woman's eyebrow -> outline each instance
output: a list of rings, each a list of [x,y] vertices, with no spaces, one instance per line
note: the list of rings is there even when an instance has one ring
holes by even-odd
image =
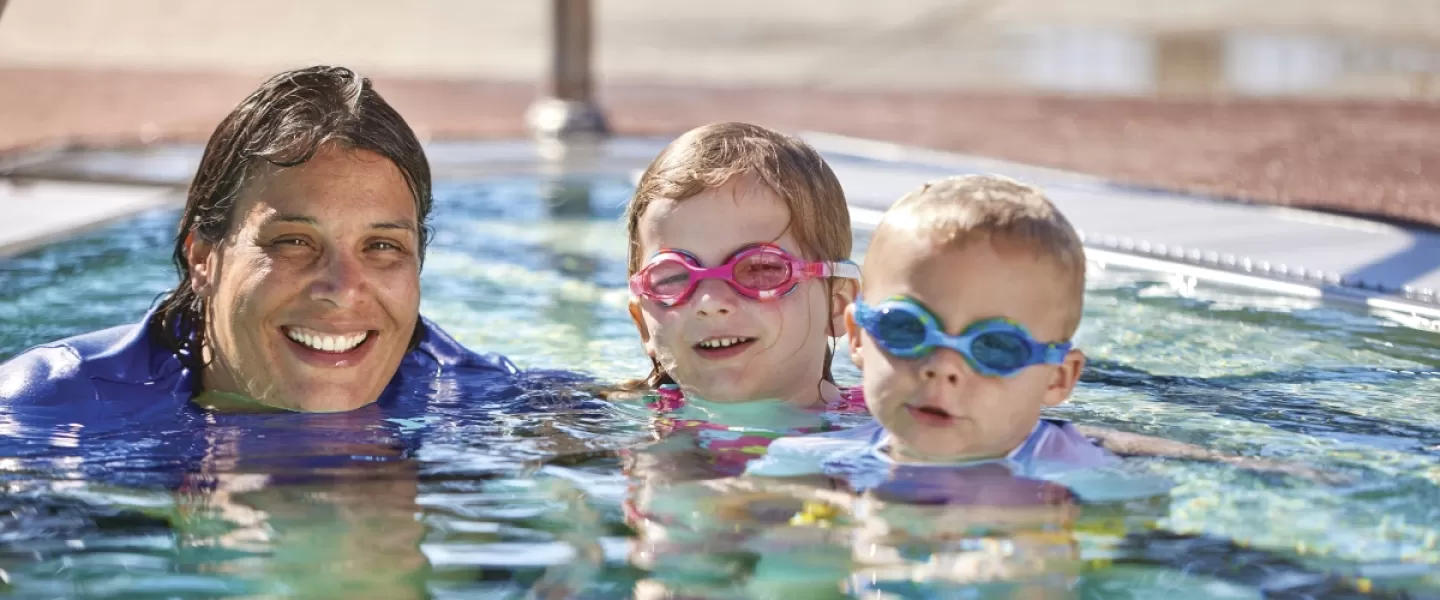
[[[267,219],[266,223],[297,223],[318,226],[320,221],[309,215],[300,214],[280,213]],[[387,230],[402,230],[417,234],[418,228],[414,221],[407,219],[392,221],[383,221],[371,223],[368,228]]]
[[[318,225],[318,221],[314,217],[302,214],[282,213],[278,213],[265,220],[268,223],[298,223],[312,225]]]
[[[418,228],[415,222],[407,219],[407,220],[377,222],[370,225],[370,229],[404,230],[413,233],[418,233]]]

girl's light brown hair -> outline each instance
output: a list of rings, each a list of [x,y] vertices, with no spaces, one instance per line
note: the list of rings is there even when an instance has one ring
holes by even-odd
[[[853,243],[848,209],[843,190],[833,172],[817,151],[801,140],[761,126],[745,123],[727,122],[701,126],[686,133],[670,143],[650,164],[642,175],[625,214],[628,240],[628,275],[633,275],[642,267],[646,257],[641,254],[640,222],[646,210],[654,200],[662,198],[679,201],[724,184],[734,177],[750,177],[766,186],[785,202],[790,214],[789,230],[807,260],[841,261],[849,259]],[[673,383],[656,361],[644,384],[651,388],[666,383]],[[827,352],[824,370],[825,380],[833,380],[830,372],[831,352]]]

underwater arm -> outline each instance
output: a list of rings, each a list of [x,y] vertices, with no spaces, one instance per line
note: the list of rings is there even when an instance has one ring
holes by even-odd
[[[1103,448],[1123,457],[1140,456],[1149,456],[1195,460],[1218,461],[1222,454],[1197,445],[1141,434],[1127,432],[1096,426],[1075,424],[1076,429]]]
[[[1193,444],[1152,436],[1087,425],[1075,425],[1079,431],[1105,449],[1123,457],[1155,457],[1223,463],[1254,471],[1288,474],[1326,483],[1343,483],[1345,478],[1304,465],[1285,461],[1240,456],[1217,451]]]

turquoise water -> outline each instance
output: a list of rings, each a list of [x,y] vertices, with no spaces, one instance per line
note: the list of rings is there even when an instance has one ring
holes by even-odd
[[[630,560],[633,536],[620,509],[631,489],[614,450],[647,439],[646,418],[639,411],[596,408],[499,412],[452,397],[415,414],[371,424],[359,416],[199,425],[204,485],[173,486],[144,476],[177,468],[169,453],[174,431],[129,432],[121,444],[67,426],[24,430],[0,409],[0,434],[29,442],[34,451],[0,459],[0,571],[0,595],[19,597],[377,597],[522,596],[534,584],[596,598],[644,595],[655,578]],[[1177,482],[1150,529],[1090,531],[1077,536],[1083,563],[1072,593],[1082,597],[1251,598],[1335,576],[1336,586],[1406,589],[1417,595],[1440,592],[1440,334],[1394,320],[1296,300],[1093,265],[1080,343],[1093,362],[1075,397],[1054,415],[1198,444],[1237,454],[1302,463],[1345,480],[1334,485],[1203,462],[1135,460],[1136,468]],[[622,179],[592,181],[588,206],[557,209],[541,199],[542,186],[532,179],[486,179],[437,185],[436,234],[423,273],[423,312],[471,347],[504,353],[524,367],[582,369],[610,381],[640,376],[649,369],[625,309],[624,239],[618,216],[630,189]],[[0,263],[0,359],[43,341],[133,321],[174,281],[167,250],[176,212],[162,211]],[[745,569],[722,571],[702,588],[717,596],[754,594],[773,559],[793,554],[794,543],[761,536],[747,541]],[[420,441],[402,452],[388,441],[313,442],[315,438],[352,428]],[[678,551],[666,558],[700,566],[736,552],[709,548]],[[935,582],[889,591],[897,597],[943,596],[961,591]],[[834,536],[804,542],[816,557],[844,555],[846,542]],[[860,378],[841,353],[835,372],[843,385]],[[286,454],[334,459],[321,468]]]

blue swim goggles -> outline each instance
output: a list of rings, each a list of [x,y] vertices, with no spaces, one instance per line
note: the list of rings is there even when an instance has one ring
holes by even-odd
[[[947,348],[958,352],[974,371],[984,376],[1009,377],[1032,365],[1061,364],[1072,346],[1070,342],[1042,343],[1035,340],[1024,327],[1012,321],[1000,318],[980,320],[969,325],[957,336],[945,334],[940,319],[919,302],[909,297],[895,296],[872,307],[859,299],[854,302],[856,320],[885,352],[898,358],[915,359],[929,355],[937,348]]]

